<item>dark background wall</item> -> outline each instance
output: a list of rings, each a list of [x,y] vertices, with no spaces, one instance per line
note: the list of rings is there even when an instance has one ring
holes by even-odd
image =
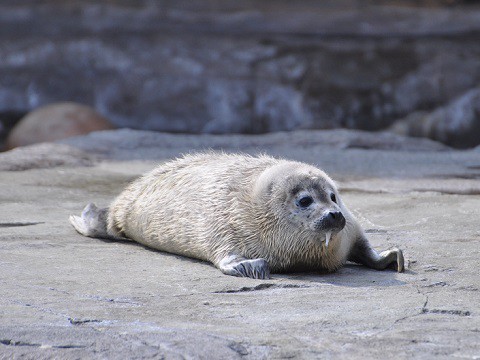
[[[342,127],[375,130],[387,128],[397,120],[404,119],[395,131],[432,137],[459,147],[472,146],[480,143],[480,6],[476,1],[372,1],[363,0],[302,1],[278,0],[245,1],[231,0],[192,1],[111,0],[107,1],[39,0],[22,1],[4,0],[0,4],[0,119],[6,128],[18,116],[39,106],[65,100],[91,105],[118,126],[174,132],[200,132],[219,133],[234,132],[257,133],[293,129]],[[469,129],[456,144],[450,137],[465,130]]]

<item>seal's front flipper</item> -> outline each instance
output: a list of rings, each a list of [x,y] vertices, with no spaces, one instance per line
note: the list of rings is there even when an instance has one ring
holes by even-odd
[[[107,216],[108,208],[99,209],[95,204],[91,203],[86,206],[82,212],[81,216],[76,216],[72,215],[69,217],[69,221],[78,232],[83,235],[89,237],[102,238],[116,240],[121,239],[107,233]]]
[[[399,272],[404,272],[404,261],[403,252],[399,249],[396,248],[378,253],[371,247],[366,238],[363,236],[357,240],[350,253],[348,260],[351,261],[362,264],[368,267],[379,270],[383,270],[387,268],[391,268],[395,269]]]
[[[217,265],[217,266],[224,274],[241,277],[248,277],[256,279],[270,279],[270,274],[269,267],[267,261],[261,258],[257,259],[247,259],[243,257],[235,255],[229,255],[222,259]]]

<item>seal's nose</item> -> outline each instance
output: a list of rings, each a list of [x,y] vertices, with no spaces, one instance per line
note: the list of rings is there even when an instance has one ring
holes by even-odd
[[[332,228],[341,229],[345,226],[345,219],[342,213],[340,212],[329,212],[326,218],[326,224],[328,228]]]

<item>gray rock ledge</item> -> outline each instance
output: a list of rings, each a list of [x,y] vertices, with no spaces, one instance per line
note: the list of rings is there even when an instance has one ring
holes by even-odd
[[[365,143],[365,134],[345,132],[275,134],[262,137],[198,137],[117,131],[68,140],[68,144],[43,144],[0,154],[0,358],[51,359],[190,358],[233,359],[329,358],[372,359],[407,358],[427,359],[476,358],[480,353],[480,286],[478,275],[480,199],[479,195],[480,159],[478,151],[456,151],[429,142],[408,150],[395,136],[387,147],[383,134],[372,134],[367,146],[351,146]],[[408,266],[406,273],[380,272],[351,264],[332,274],[304,273],[275,275],[267,281],[225,276],[209,264],[150,250],[129,242],[112,242],[82,237],[68,224],[68,215],[80,212],[85,203],[92,201],[105,207],[130,180],[157,164],[181,153],[206,147],[271,154],[321,164],[341,184],[344,200],[360,221],[373,245],[380,250],[396,246],[404,250]],[[70,161],[52,163],[50,159],[61,155]]]

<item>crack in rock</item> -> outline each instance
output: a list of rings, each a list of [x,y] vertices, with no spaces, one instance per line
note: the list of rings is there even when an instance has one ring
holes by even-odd
[[[85,348],[88,346],[82,345],[55,345],[51,347],[53,348],[62,349],[76,349]]]
[[[140,306],[142,305],[138,302],[134,302],[136,301],[126,298],[111,298],[94,295],[95,296],[89,295],[84,296],[89,299],[104,302],[119,304],[125,304],[135,306]]]
[[[244,292],[259,291],[269,289],[275,289],[296,288],[307,288],[311,287],[307,285],[287,284],[279,284],[267,283],[263,283],[253,287],[242,287],[238,289],[232,289],[216,291],[213,293],[237,293]]]
[[[435,309],[431,309],[423,308],[422,311],[423,314],[429,313],[434,314],[445,314],[449,315],[466,316],[470,316],[471,314],[471,312],[470,311],[460,310],[451,310]]]
[[[0,339],[0,344],[6,345],[9,346],[23,346],[36,347],[40,347],[41,345],[42,344],[23,342],[25,341],[17,341],[10,339]]]
[[[0,228],[4,228],[19,227],[29,226],[41,224],[44,224],[44,222],[6,222],[4,223],[0,223]]]
[[[69,317],[68,320],[72,325],[80,325],[88,323],[99,323],[103,321],[96,319],[81,319],[73,318]]]
[[[479,291],[479,288],[476,287],[472,285],[467,285],[469,286],[462,286],[458,288],[459,290],[470,291]]]
[[[414,318],[423,314],[428,311],[427,307],[429,300],[428,294],[423,293],[418,286],[416,286],[416,290],[418,294],[424,296],[425,298],[424,302],[420,311],[414,314],[405,316],[397,319],[394,322],[388,329],[389,330],[393,328],[396,324],[402,321],[409,319]]]
[[[420,291],[420,290],[417,286],[417,289],[418,293],[424,295],[425,297],[425,301],[423,305],[421,310],[421,314],[426,312],[427,311],[427,307],[429,300],[428,294],[426,294]]]
[[[450,272],[454,271],[454,268],[444,268],[438,267],[434,265],[427,265],[423,267],[423,268],[425,272]]]
[[[44,349],[48,348],[65,349],[76,349],[85,348],[88,346],[82,345],[75,345],[71,344],[63,345],[47,345],[35,343],[31,343],[23,341],[17,341],[10,339],[0,339],[0,344],[7,345],[5,346],[24,347],[36,347]]]
[[[421,286],[425,288],[438,287],[443,287],[449,285],[445,282],[443,281],[439,281],[441,282],[438,282],[427,285]]]
[[[240,343],[234,342],[232,342],[227,346],[231,349],[237,353],[242,356],[248,355],[249,353],[248,349]]]

